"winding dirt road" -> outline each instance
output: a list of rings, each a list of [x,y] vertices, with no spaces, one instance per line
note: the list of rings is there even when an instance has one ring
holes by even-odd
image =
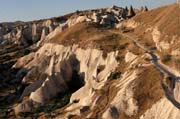
[[[170,88],[171,88],[169,91],[168,87],[162,82],[161,84],[166,96],[169,101],[171,101],[172,104],[179,109],[180,109],[180,102],[177,101],[174,97],[175,93],[174,95],[174,91],[176,87],[175,88],[177,81],[178,83],[180,80],[180,75],[174,72],[172,69],[161,62],[157,54],[156,54],[151,51],[150,51],[142,45],[139,42],[138,44],[138,40],[137,40],[131,36],[130,36],[126,34],[121,34],[131,40],[135,45],[141,49],[146,53],[150,55],[151,59],[152,62],[157,69],[164,74],[172,79],[171,82],[172,84]],[[180,91],[178,91],[179,93],[180,95]],[[179,83],[177,84],[180,85]]]

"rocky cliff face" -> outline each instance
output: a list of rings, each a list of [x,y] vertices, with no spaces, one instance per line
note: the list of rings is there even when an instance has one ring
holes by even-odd
[[[0,68],[1,72],[0,77],[0,101],[4,103],[0,105],[0,117],[5,118],[46,118],[69,119],[83,119],[87,118],[98,119],[149,119],[153,118],[158,119],[175,119],[179,118],[179,71],[171,67],[168,63],[164,63],[164,60],[161,55],[169,49],[177,49],[172,51],[177,61],[179,54],[177,47],[171,44],[178,44],[177,39],[179,34],[178,30],[169,45],[169,40],[162,40],[162,33],[165,34],[166,30],[161,29],[161,24],[165,21],[159,21],[159,24],[154,25],[147,19],[157,12],[161,15],[169,8],[171,10],[176,10],[177,4],[172,6],[148,11],[146,7],[142,9],[142,13],[137,12],[132,6],[130,10],[115,6],[109,8],[84,11],[80,11],[60,17],[30,22],[0,23]],[[164,18],[168,19],[168,14]],[[173,25],[177,21],[172,21]],[[140,19],[145,16],[147,18]],[[166,57],[166,61],[170,57]],[[152,25],[147,27],[148,24]]]
[[[28,85],[24,90],[20,97],[21,103],[14,107],[16,114],[23,112],[30,112],[34,108],[38,106],[48,104],[52,99],[57,97],[58,95],[68,91],[75,85],[83,82],[83,84],[78,87],[72,93],[69,104],[63,111],[63,115],[57,116],[62,119],[70,117],[68,115],[82,116],[98,118],[108,118],[112,119],[122,117],[121,113],[123,112],[123,114],[130,117],[137,114],[140,107],[138,105],[138,101],[135,95],[135,90],[137,87],[137,78],[140,78],[142,71],[139,70],[142,68],[147,69],[153,65],[147,62],[142,62],[142,59],[149,56],[143,55],[144,54],[138,56],[128,51],[125,55],[125,61],[127,65],[127,68],[121,77],[120,72],[115,74],[112,73],[115,72],[118,66],[117,56],[118,58],[118,52],[112,52],[108,53],[106,57],[103,57],[103,52],[95,49],[88,49],[84,50],[75,46],[69,47],[65,47],[61,45],[49,44],[45,44],[35,53],[30,54],[18,60],[18,62],[12,67],[17,68],[22,68],[19,72],[23,72],[22,70],[26,69],[27,73],[22,80],[22,84]],[[99,107],[102,102],[103,108],[100,112],[95,112]],[[84,112],[92,110],[92,112],[87,114]],[[111,82],[111,80],[115,80],[115,83]],[[77,78],[74,77],[76,72]],[[73,81],[73,84],[69,85],[69,84]]]
[[[74,94],[74,98],[81,95],[81,93],[88,94],[86,99],[91,100],[91,92],[97,84],[99,88],[102,87],[109,74],[113,71],[117,64],[116,58],[117,52],[115,51],[111,53],[104,59],[104,55],[103,51],[94,49],[82,49],[75,46],[71,46],[65,47],[61,45],[45,44],[62,32],[68,29],[77,24],[86,22],[92,24],[92,23],[106,27],[113,28],[115,24],[124,20],[127,18],[127,10],[120,7],[114,6],[111,8],[99,9],[95,10],[83,11],[78,11],[74,13],[59,17],[43,20],[28,22],[0,23],[0,54],[1,56],[0,61],[1,63],[0,68],[2,72],[0,76],[2,80],[1,81],[1,101],[4,101],[4,105],[12,105],[20,101],[20,104],[12,106],[14,107],[16,113],[23,112],[30,112],[35,108],[40,106],[45,105],[50,101],[59,95],[63,95],[67,92],[72,93],[82,87],[81,92]],[[7,113],[11,112],[12,107],[10,108],[5,106],[5,109],[2,110],[2,113]],[[102,66],[106,68],[100,73],[98,68]],[[83,100],[79,102],[79,106],[85,105]],[[77,81],[77,84],[74,84],[74,77]],[[82,57],[85,53],[88,57]],[[100,80],[104,80],[101,84]],[[53,89],[50,92],[49,88]],[[9,95],[8,91],[12,92]],[[70,101],[73,102],[73,97]],[[9,111],[5,110],[9,108]],[[99,79],[99,83],[94,83],[98,82]],[[28,55],[24,57],[24,55]],[[81,86],[86,85],[83,87]]]
[[[71,103],[75,100],[79,100],[79,104],[72,108],[89,105],[92,99],[93,94],[93,90],[98,89],[102,87],[106,81],[108,76],[117,67],[117,63],[116,59],[117,53],[115,52],[109,53],[105,59],[103,59],[102,52],[95,49],[91,49],[83,50],[76,47],[78,46],[69,47],[65,47],[58,45],[46,44],[35,54],[31,54],[19,60],[14,66],[16,68],[20,68],[27,69],[28,71],[27,75],[23,78],[22,83],[28,84],[29,82],[33,82],[27,87],[26,87],[21,96],[21,100],[28,95],[29,98],[15,108],[16,112],[29,111],[34,105],[31,106],[27,103],[37,104],[35,103],[45,104],[58,94],[63,93],[69,89],[74,87],[69,87],[68,83],[69,83],[73,80],[77,80],[73,83],[80,83],[80,81],[84,82],[84,86],[77,91],[77,92],[73,94],[71,98]],[[100,66],[105,66],[104,70],[100,72],[97,72],[97,68]],[[76,73],[83,79],[74,79],[74,75],[72,75]],[[29,59],[30,57],[31,61],[29,62],[25,59]],[[39,58],[42,59],[43,60],[39,60]],[[76,84],[71,84],[74,85]]]

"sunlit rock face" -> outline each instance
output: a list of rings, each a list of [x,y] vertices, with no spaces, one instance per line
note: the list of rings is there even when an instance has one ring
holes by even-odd
[[[122,7],[112,6],[114,7],[103,9],[93,10],[89,10],[89,12],[80,12],[76,15],[77,14],[73,14],[67,17],[59,17],[51,19],[43,20],[29,22],[25,22],[5,23],[1,23],[0,26],[0,45],[5,45],[9,43],[13,43],[25,46],[31,45],[39,41],[40,42],[38,46],[39,46],[42,41],[46,39],[46,36],[54,31],[54,30],[60,32],[67,28],[68,28],[78,23],[87,22],[92,22],[96,23],[110,27],[113,27],[118,23],[128,18],[128,9],[120,8]],[[49,37],[52,36],[51,34]]]
[[[94,117],[93,114],[104,119],[118,119],[123,114],[129,116],[135,115],[138,111],[138,103],[134,96],[134,85],[138,75],[139,71],[133,68],[144,65],[138,65],[138,61],[141,60],[139,56],[129,51],[124,55],[122,57],[124,65],[128,66],[121,76],[121,71],[116,71],[119,67],[118,57],[120,58],[116,46],[111,49],[107,43],[107,51],[98,47],[94,48],[90,47],[83,48],[81,44],[77,45],[60,45],[55,43],[51,45],[50,41],[61,33],[78,24],[82,24],[85,22],[88,24],[97,25],[97,28],[101,27],[104,31],[113,32],[120,29],[114,29],[115,26],[127,19],[135,15],[133,8],[129,9],[120,7],[114,6],[113,7],[94,10],[80,11],[67,15],[61,17],[57,17],[49,19],[29,22],[4,23],[0,24],[0,48],[5,46],[5,50],[0,51],[0,55],[10,55],[7,53],[18,54],[23,54],[18,57],[10,56],[14,60],[13,65],[10,69],[14,69],[18,71],[13,74],[13,82],[19,83],[15,89],[17,92],[17,99],[12,108],[16,116],[23,114],[20,112],[31,112],[41,106],[46,106],[59,96],[63,96],[70,93],[71,95],[70,99],[63,108],[63,115],[56,115],[57,117],[62,119],[69,118],[69,115],[75,115],[80,116],[91,110],[96,112],[88,112],[87,118]],[[120,33],[110,33],[109,38],[100,38],[100,40],[107,40],[114,42],[113,40],[124,40],[123,38],[117,37]],[[28,53],[16,52],[28,48]],[[99,103],[100,103],[104,106],[105,102],[105,107],[101,110]],[[97,43],[93,41],[86,45],[91,45]],[[126,43],[122,49],[124,53],[127,44]],[[114,88],[111,95],[110,87]],[[95,37],[98,39],[98,35],[94,32]],[[96,111],[102,111],[99,115]],[[42,114],[47,112],[43,112],[39,116],[44,115]],[[13,46],[9,48],[9,44]],[[105,32],[101,31],[102,35]],[[12,97],[8,95],[7,98]],[[113,74],[114,72],[119,74]]]
[[[68,83],[74,78],[73,75],[74,72],[77,72],[79,76],[84,82],[84,86],[74,93],[71,98],[71,102],[77,99],[81,99],[77,106],[88,105],[92,98],[93,94],[92,89],[98,89],[102,87],[106,81],[109,74],[114,70],[118,63],[117,64],[116,58],[117,52],[112,52],[108,54],[106,58],[103,58],[103,52],[95,49],[88,49],[84,50],[79,48],[76,46],[69,47],[65,47],[61,45],[50,44],[46,44],[35,53],[26,56],[20,59],[14,66],[16,68],[22,68],[28,70],[27,75],[23,78],[22,83],[25,84],[30,84],[24,90],[21,96],[22,102],[15,109],[16,113],[29,111],[32,108],[38,104],[45,104],[54,97],[61,93],[65,92],[70,88]],[[103,71],[97,73],[97,67],[104,64],[105,68]],[[26,100],[22,100],[27,96]],[[76,82],[79,83],[81,82]]]

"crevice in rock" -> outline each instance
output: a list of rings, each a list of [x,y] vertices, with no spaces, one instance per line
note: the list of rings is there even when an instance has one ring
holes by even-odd
[[[84,81],[84,73],[78,73],[77,71],[73,71],[72,78],[71,80],[68,84],[69,90],[71,93],[75,92],[79,89],[84,86],[85,82]]]

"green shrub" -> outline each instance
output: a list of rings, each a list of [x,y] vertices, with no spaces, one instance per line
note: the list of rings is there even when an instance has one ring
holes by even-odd
[[[19,115],[19,116],[24,118],[31,117],[35,118],[41,115],[39,114],[43,112],[44,112],[48,118],[53,116],[50,114],[55,111],[57,109],[61,108],[69,103],[70,97],[71,95],[68,91],[63,97],[61,96],[57,97],[53,100],[48,103],[48,104],[44,106],[40,106],[32,109],[31,112],[21,112]],[[57,113],[55,114],[61,114],[59,113],[55,112]]]
[[[121,76],[121,72],[112,72],[108,78],[108,80],[115,80],[120,78]]]
[[[29,49],[25,49],[24,51],[24,55],[26,55],[30,53],[31,51]]]
[[[125,56],[117,56],[116,59],[118,61],[123,61],[124,57]]]

